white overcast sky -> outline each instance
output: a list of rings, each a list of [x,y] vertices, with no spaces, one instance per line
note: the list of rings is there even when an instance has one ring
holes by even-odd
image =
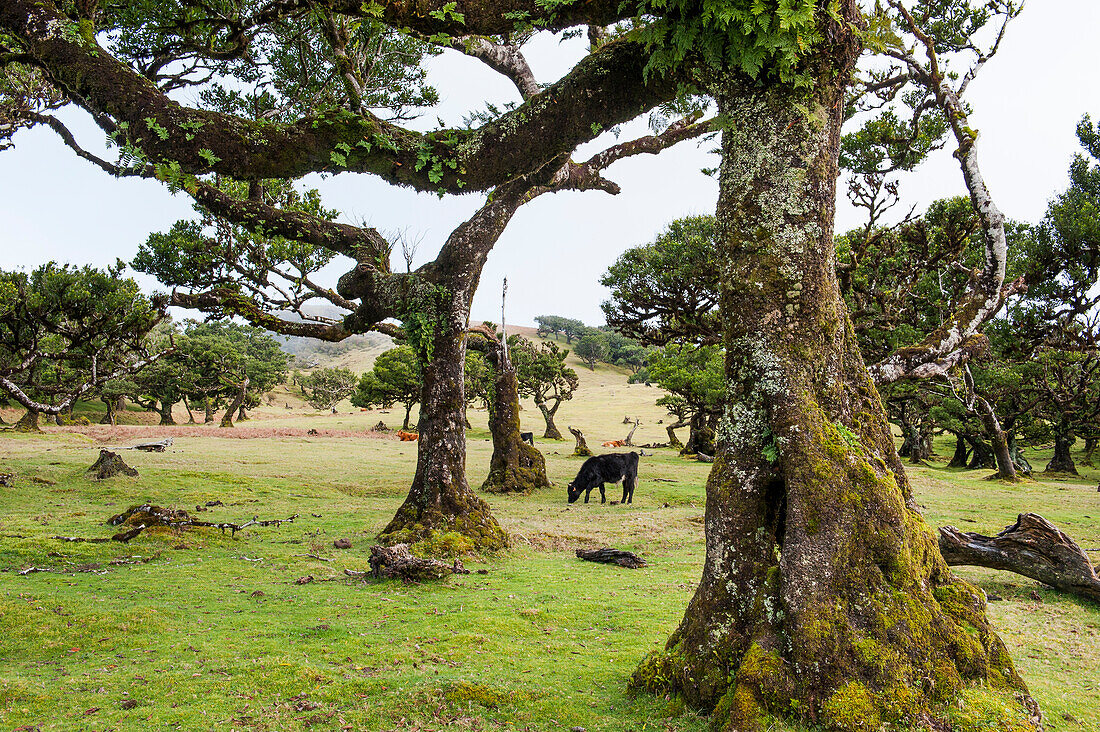
[[[607,172],[624,190],[616,197],[597,191],[543,196],[520,210],[490,256],[473,310],[473,319],[500,321],[500,280],[509,280],[508,322],[531,325],[536,314],[561,314],[596,324],[604,322],[599,306],[606,294],[597,279],[625,248],[650,241],[669,220],[689,214],[713,213],[717,193],[715,182],[699,171],[716,163],[706,147],[687,142],[658,156],[640,156],[617,163]],[[968,93],[974,126],[980,130],[980,156],[984,174],[1000,208],[1013,219],[1039,220],[1051,195],[1066,185],[1068,164],[1078,148],[1074,125],[1086,113],[1100,119],[1100,53],[1095,36],[1100,24],[1100,3],[1095,0],[1034,0],[1010,29],[1001,52],[983,71]],[[131,258],[147,235],[193,213],[188,200],[151,181],[119,181],[74,156],[46,129],[19,133],[15,148],[0,154],[0,269],[30,268],[49,260],[102,266]],[[327,205],[342,210],[347,220],[421,237],[418,260],[430,259],[449,232],[481,204],[482,196],[437,197],[396,188],[365,175],[343,175],[328,179],[306,178],[306,184],[322,189]],[[433,126],[436,115],[453,125],[485,99],[501,102],[517,98],[509,84],[471,59],[451,52],[433,61],[432,76],[444,102],[427,115],[423,126]],[[936,198],[965,192],[958,168],[948,152],[942,152],[902,183],[903,199],[921,209]],[[579,52],[579,40],[564,44],[550,37],[538,39],[527,53],[539,81],[550,82],[565,73]],[[64,115],[88,147],[96,147],[103,138],[81,112]],[[840,201],[837,228],[842,231],[858,223],[860,217]],[[590,145],[576,157],[582,159],[599,147]],[[615,140],[607,133],[596,143],[609,144]],[[157,283],[143,279],[150,290]]]

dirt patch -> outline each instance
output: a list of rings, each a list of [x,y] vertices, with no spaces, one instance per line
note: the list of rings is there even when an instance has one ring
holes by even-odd
[[[172,426],[94,425],[80,426],[49,427],[48,432],[63,432],[81,434],[100,442],[123,443],[131,440],[148,439],[151,433],[159,437],[210,437],[232,439],[254,439],[278,437],[331,437],[394,440],[393,436],[372,431],[283,427],[238,426],[231,429],[225,429],[214,426],[182,425]]]

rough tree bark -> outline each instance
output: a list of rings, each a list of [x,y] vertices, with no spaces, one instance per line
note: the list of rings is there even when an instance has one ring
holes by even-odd
[[[537,405],[544,419],[546,426],[543,439],[563,440],[564,439],[554,421],[554,417],[561,403],[559,399],[551,409],[545,401],[538,402]]]
[[[494,493],[524,493],[550,486],[542,453],[522,440],[520,436],[521,427],[519,409],[518,381],[514,367],[498,340],[493,336],[486,334],[486,358],[494,373],[493,394],[489,402],[489,426],[494,446],[489,473],[481,487],[483,491]]]
[[[575,448],[573,456],[587,457],[593,455],[587,444],[583,434],[579,429],[569,426],[568,430],[572,433],[575,438],[576,442]]]
[[[160,417],[159,426],[170,426],[176,424],[173,414],[173,404],[165,400],[159,400],[159,406],[158,413]],[[188,409],[189,415],[191,411]],[[192,415],[192,422],[194,421]]]
[[[13,425],[13,430],[19,432],[41,432],[41,428],[39,422],[39,412],[35,410],[27,409],[20,419]]]
[[[1068,426],[1067,421],[1063,418],[1055,432],[1054,439],[1054,453],[1051,460],[1045,468],[1045,472],[1052,473],[1063,473],[1075,475],[1079,474],[1071,454],[1070,450],[1076,439],[1072,431]]]
[[[953,526],[941,527],[939,531],[939,549],[949,565],[971,565],[1009,571],[1026,576],[1066,592],[1100,602],[1100,579],[1084,551],[1067,535],[1041,516],[1031,513],[1019,514],[1017,522],[992,537],[970,532],[962,532]]]
[[[956,435],[956,446],[952,458],[947,467],[952,468],[965,468],[967,464],[968,449],[965,441],[961,435]]]
[[[766,84],[762,88],[728,77],[713,90],[721,111],[735,123],[723,133],[718,212],[722,288],[721,309],[726,351],[727,402],[707,491],[706,523],[707,553],[700,586],[665,649],[646,657],[631,679],[634,688],[680,693],[690,704],[712,710],[715,728],[743,732],[767,729],[769,717],[795,717],[830,730],[868,730],[905,720],[929,729],[944,704],[994,696],[1010,704],[1027,730],[1036,709],[1003,644],[989,625],[981,592],[951,574],[913,500],[878,393],[863,362],[837,283],[832,235],[843,82],[818,80],[814,92],[798,97]]]

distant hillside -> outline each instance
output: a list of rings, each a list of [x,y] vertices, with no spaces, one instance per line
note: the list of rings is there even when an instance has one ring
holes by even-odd
[[[332,343],[304,337],[290,336],[276,336],[282,344],[283,350],[295,357],[294,368],[305,369],[320,367],[346,367],[358,373],[370,370],[377,355],[393,347],[393,341],[387,334],[373,333],[352,336],[340,342]],[[335,307],[318,305],[304,308],[311,315],[334,319],[342,317],[346,312]],[[282,313],[283,317],[294,318],[292,314]]]

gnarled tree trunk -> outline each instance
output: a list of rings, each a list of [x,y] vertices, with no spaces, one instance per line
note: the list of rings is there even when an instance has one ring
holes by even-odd
[[[386,544],[413,543],[459,534],[473,551],[496,551],[508,545],[508,536],[491,514],[489,505],[470,490],[465,473],[465,412],[464,369],[469,310],[486,257],[517,208],[525,201],[529,190],[519,185],[499,187],[481,209],[451,233],[436,263],[443,262],[438,271],[453,273],[445,281],[432,283],[428,293],[414,299],[426,310],[417,316],[432,323],[427,333],[430,343],[413,344],[423,361],[417,468],[408,496],[378,539]]]
[[[222,418],[219,426],[223,428],[230,428],[234,427],[233,418],[238,409],[242,407],[245,399],[250,380],[246,375],[234,399],[229,405]]]
[[[34,410],[28,409],[16,423],[13,427],[14,430],[20,432],[41,432],[39,421],[39,412]]]
[[[681,694],[689,703],[713,710],[716,729],[749,732],[767,729],[769,717],[795,717],[829,730],[873,730],[905,720],[942,718],[943,704],[967,704],[966,687],[1001,698],[1028,730],[1034,708],[1003,644],[989,625],[981,592],[951,574],[915,504],[878,394],[865,368],[836,280],[832,230],[843,91],[840,81],[820,84],[811,97],[731,80],[715,91],[721,111],[733,122],[723,133],[718,212],[728,402],[707,487],[706,526],[707,550],[702,579],[681,623],[662,652],[651,654],[634,673],[633,687]]]
[[[173,408],[174,404],[164,400],[160,400],[159,403],[158,413],[160,417],[159,426],[170,426],[176,424],[173,414]]]
[[[967,466],[967,469],[997,468],[996,458],[992,447],[978,436],[974,435],[968,435],[965,438],[972,448],[971,459]]]
[[[489,426],[494,446],[489,473],[482,485],[482,490],[494,493],[524,493],[550,485],[546,472],[544,457],[536,448],[523,441],[520,436],[520,426],[518,382],[515,370],[498,341],[488,346],[487,360],[494,373],[493,395],[489,402]]]
[[[967,465],[968,450],[966,442],[961,435],[956,435],[956,446],[952,458],[947,467],[952,468],[965,468]]]
[[[1065,473],[1075,475],[1079,474],[1071,455],[1070,450],[1076,439],[1075,435],[1068,429],[1064,419],[1055,433],[1054,450],[1053,457],[1044,470],[1050,473]]]
[[[1015,432],[1009,431],[1006,432],[1008,448],[1010,457],[1018,473],[1030,476],[1033,474],[1033,469],[1030,463],[1024,455],[1018,443]]]
[[[106,410],[104,417],[101,419],[100,424],[104,424],[114,426],[117,424],[116,410],[117,401],[113,398],[104,398],[100,400],[105,404]]]
[[[1100,578],[1085,552],[1067,535],[1043,517],[1032,513],[1019,514],[1016,523],[992,537],[970,532],[963,532],[952,526],[939,528],[939,548],[949,565],[971,565],[1009,571],[1032,578],[1063,591],[1100,602]]]
[[[678,419],[678,421],[666,426],[666,432],[669,438],[669,448],[683,448],[684,446],[675,433],[675,430],[687,426],[688,423],[682,419]]]
[[[559,400],[552,409],[544,402],[539,402],[537,405],[545,421],[546,427],[543,437],[545,439],[562,440],[564,439],[553,419],[560,404]]]

